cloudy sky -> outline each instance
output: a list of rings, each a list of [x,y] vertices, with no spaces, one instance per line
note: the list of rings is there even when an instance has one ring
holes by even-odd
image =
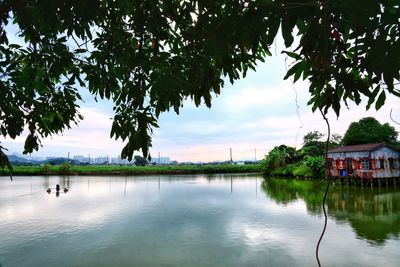
[[[282,80],[286,72],[286,67],[290,67],[290,61],[286,61],[286,57],[280,53],[283,47],[280,41],[271,49],[274,55],[258,66],[257,71],[248,73],[247,77],[231,85],[227,80],[220,96],[214,97],[211,109],[203,106],[197,108],[192,102],[188,101],[178,116],[173,112],[162,114],[159,121],[160,128],[154,131],[153,140],[153,146],[150,151],[153,157],[169,157],[174,160],[183,161],[201,161],[228,160],[232,149],[233,160],[252,159],[260,159],[276,145],[284,144],[292,146],[301,147],[304,134],[310,131],[317,130],[323,133],[327,133],[327,127],[322,117],[318,112],[313,113],[307,103],[310,97],[307,82],[298,82],[293,84],[288,80]],[[85,89],[81,89],[85,102],[80,104],[84,120],[78,125],[60,135],[43,140],[43,147],[31,156],[68,156],[81,155],[94,157],[105,156],[115,157],[120,154],[123,143],[109,138],[113,114],[111,104],[104,101],[96,103]],[[350,123],[367,116],[373,116],[382,123],[388,122],[400,132],[400,126],[393,123],[390,117],[391,108],[393,118],[400,122],[400,100],[393,97],[388,97],[386,104],[377,112],[373,110],[365,111],[366,100],[359,106],[351,105],[348,110],[343,104],[340,117],[336,118],[333,110],[329,115],[332,133],[344,134]],[[14,140],[8,139],[0,139],[3,146],[9,149],[9,153],[22,153],[25,135]]]

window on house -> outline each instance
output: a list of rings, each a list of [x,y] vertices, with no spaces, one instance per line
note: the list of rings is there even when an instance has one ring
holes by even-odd
[[[395,168],[394,163],[394,159],[393,158],[389,158],[389,167],[390,169],[394,169]]]
[[[369,160],[367,159],[362,159],[361,161],[362,169],[370,169],[370,167]]]
[[[380,169],[384,169],[384,159],[379,159],[379,165],[378,165]]]

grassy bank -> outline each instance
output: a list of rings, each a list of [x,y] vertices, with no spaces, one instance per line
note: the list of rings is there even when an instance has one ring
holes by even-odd
[[[107,165],[68,166],[64,165],[54,166],[47,165],[43,166],[13,166],[13,175],[135,175],[158,174],[195,174],[206,173],[204,174],[213,173],[234,173],[257,172],[262,172],[260,164],[233,165],[227,164],[221,165],[189,165],[143,166],[129,166]],[[3,174],[5,175],[9,175],[9,171],[5,170]]]

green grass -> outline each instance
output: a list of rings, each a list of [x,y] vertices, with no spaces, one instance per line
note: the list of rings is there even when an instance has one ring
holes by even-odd
[[[71,166],[68,170],[62,170],[60,166],[52,166],[48,165],[44,166],[13,166],[12,175],[57,175],[61,174],[72,175],[124,175],[159,174],[185,174],[208,173],[233,173],[256,172],[262,172],[260,164],[233,165],[227,164],[223,164],[221,165],[176,165],[154,166],[130,166],[108,165]],[[9,171],[5,170],[3,175],[9,175]]]

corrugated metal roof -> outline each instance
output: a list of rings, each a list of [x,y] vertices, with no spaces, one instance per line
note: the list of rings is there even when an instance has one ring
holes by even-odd
[[[387,146],[385,143],[375,143],[371,144],[362,144],[358,145],[344,146],[338,147],[334,149],[328,151],[328,153],[334,153],[351,152],[374,151],[380,148]]]

